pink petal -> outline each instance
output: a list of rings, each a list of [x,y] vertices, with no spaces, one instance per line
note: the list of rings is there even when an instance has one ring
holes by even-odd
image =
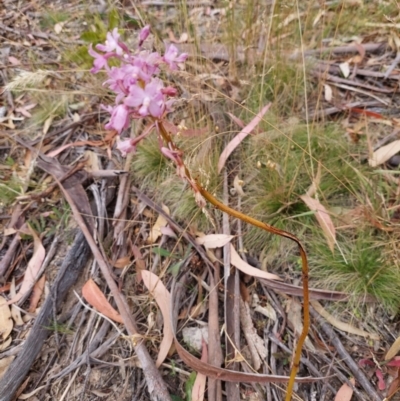
[[[124,158],[128,153],[132,153],[136,152],[136,146],[132,144],[132,140],[129,138],[130,139],[122,140],[118,140],[117,144],[117,148],[121,153]]]
[[[380,391],[385,390],[386,386],[385,382],[383,378],[383,374],[381,370],[377,369],[375,373],[378,379],[378,387]]]
[[[146,40],[150,33],[150,25],[146,25],[140,32],[139,37],[139,46],[141,46],[145,40]]]

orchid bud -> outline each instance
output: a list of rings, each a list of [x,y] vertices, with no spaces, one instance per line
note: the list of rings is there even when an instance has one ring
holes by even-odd
[[[145,40],[146,40],[150,33],[150,25],[146,25],[140,32],[139,37],[139,46],[140,48]]]
[[[175,97],[178,93],[177,89],[170,86],[167,87],[162,89],[162,92],[163,94],[168,96]]]

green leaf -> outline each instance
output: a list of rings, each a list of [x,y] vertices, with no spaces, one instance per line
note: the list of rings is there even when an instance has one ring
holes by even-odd
[[[100,15],[96,14],[98,15],[94,15],[94,21],[96,29],[97,30],[100,32],[105,33],[107,32],[107,28],[102,20]]]
[[[185,383],[185,387],[186,401],[190,401],[192,398],[192,391],[196,377],[197,376],[196,372],[192,372],[189,377],[187,381]]]
[[[15,163],[14,159],[11,157],[9,155],[6,159],[5,164],[8,166],[13,166]]]
[[[127,14],[123,14],[122,18],[124,22],[124,26],[129,25],[129,28],[132,29],[140,29],[140,25],[137,19],[133,18]]]
[[[168,272],[173,275],[172,276],[176,277],[178,275],[180,268],[182,264],[182,262],[179,262],[169,267]]]
[[[161,256],[165,257],[169,257],[173,254],[171,252],[163,248],[159,248],[153,248],[152,251],[153,253],[158,255]]]
[[[119,26],[120,18],[118,12],[116,8],[112,8],[108,15],[108,28],[110,31],[115,28]]]
[[[78,48],[74,48],[73,50],[66,51],[64,55],[67,61],[73,62],[78,64],[79,65],[83,68],[90,68],[93,64],[93,58],[89,55],[87,46],[79,46]]]
[[[172,274],[175,278],[177,276],[183,263],[184,263],[184,260],[183,260],[176,263],[169,267],[168,272]]]
[[[172,401],[184,401],[182,398],[176,395],[171,394],[170,396],[171,396]]]
[[[95,44],[100,42],[104,40],[105,39],[104,34],[100,33],[101,32],[86,31],[81,34],[80,38],[86,42]]]

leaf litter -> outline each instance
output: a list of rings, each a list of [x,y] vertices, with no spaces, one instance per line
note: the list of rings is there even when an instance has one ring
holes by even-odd
[[[333,57],[328,65],[323,57],[318,56],[324,52],[317,49],[306,51],[309,57],[315,57],[310,73],[320,77],[321,71],[324,71],[323,85],[330,88],[325,94],[324,102],[321,107],[317,107],[312,98],[310,103],[311,117],[324,118],[331,116],[338,116],[343,113],[350,113],[349,125],[346,129],[346,133],[351,133],[352,127],[356,128],[350,136],[356,141],[370,133],[365,132],[370,123],[357,127],[358,117],[372,120],[383,116],[394,128],[398,123],[395,116],[390,118],[388,97],[395,93],[394,84],[399,74],[398,70],[394,62],[396,57],[391,50],[391,38],[384,47],[381,42],[369,42],[349,44],[345,43],[336,44],[324,42],[329,48],[332,53]],[[149,293],[154,292],[158,284],[154,288],[154,283],[161,283],[167,293],[170,287],[169,276],[163,273],[171,261],[179,263],[183,272],[188,266],[197,279],[189,283],[191,290],[187,290],[188,297],[186,304],[182,303],[181,308],[185,307],[189,317],[194,305],[198,306],[199,282],[205,291],[202,303],[206,304],[211,296],[210,292],[217,295],[221,288],[221,281],[214,282],[210,278],[211,273],[205,273],[201,266],[213,264],[205,256],[191,253],[187,260],[183,260],[185,255],[184,248],[190,243],[189,239],[198,242],[191,234],[196,232],[197,227],[192,227],[185,222],[186,230],[174,230],[178,239],[171,237],[169,232],[165,231],[166,225],[164,221],[153,227],[158,233],[152,231],[152,221],[137,208],[133,205],[132,213],[125,216],[127,221],[125,237],[127,241],[131,241],[127,247],[124,243],[114,243],[105,251],[112,253],[107,260],[114,261],[114,265],[122,272],[114,270],[115,278],[119,282],[121,291],[131,291],[128,299],[133,300],[133,304],[139,305],[144,315],[150,310],[148,303],[148,293],[139,279],[141,271],[148,278],[148,274],[153,274],[149,289]],[[64,219],[68,222],[69,207],[62,199],[56,185],[52,191],[46,193],[46,197],[42,200],[33,196],[42,193],[39,189],[33,188],[32,182],[39,185],[43,177],[36,170],[34,175],[25,180],[27,185],[23,193],[27,202],[16,214],[17,218],[10,227],[0,226],[3,231],[7,229],[9,234],[1,246],[2,253],[13,241],[17,244],[15,254],[6,269],[4,291],[7,301],[14,301],[12,291],[14,291],[15,297],[20,297],[33,287],[33,292],[30,301],[21,305],[23,311],[15,309],[14,316],[17,325],[25,328],[25,309],[34,315],[38,306],[40,308],[43,296],[45,276],[42,276],[41,282],[33,283],[37,277],[32,278],[43,261],[45,255],[42,250],[48,249],[48,238],[57,230],[62,230],[70,229],[73,223],[69,222],[69,226],[60,223]],[[64,180],[69,171],[77,182],[84,182],[84,174],[80,175],[68,168],[79,161],[85,150],[90,149],[102,168],[107,168],[107,157],[111,154],[114,143],[113,137],[106,139],[101,127],[91,113],[98,108],[91,109],[90,102],[84,95],[78,95],[76,101],[80,101],[84,106],[76,111],[72,108],[64,115],[56,115],[54,110],[42,120],[42,124],[35,133],[39,140],[35,145],[40,144],[46,146],[40,148],[43,153],[54,156],[53,160],[47,159],[47,173],[57,171],[58,180]],[[243,272],[243,281],[247,280],[249,291],[257,293],[259,297],[258,306],[249,308],[246,313],[249,328],[251,323],[256,335],[263,334],[263,330],[271,330],[273,312],[268,312],[269,318],[261,317],[263,308],[272,305],[276,316],[285,317],[277,306],[283,299],[294,295],[282,295],[288,288],[278,291],[278,303],[275,294],[275,303],[271,302],[269,291],[273,294],[276,290],[265,289],[262,281],[250,281],[257,277],[278,282],[283,280],[291,282],[286,270],[280,271],[269,266],[270,273],[263,272],[250,264],[250,259],[244,260],[247,252],[236,245],[236,234],[234,230],[228,238],[219,233],[211,234],[207,231],[205,243],[201,244],[208,248],[217,248],[231,242],[231,264]],[[23,53],[19,54],[13,44],[23,40],[23,32],[31,30],[24,17],[19,21],[19,25],[13,23],[22,15],[33,20],[33,24],[38,24],[36,13],[29,14],[31,9],[35,9],[35,5],[27,4],[27,9],[20,14],[11,4],[7,11],[7,17],[0,28],[9,39],[10,52],[4,63],[7,67],[7,71],[1,78],[6,85],[13,73],[9,74],[13,67],[21,65],[25,68],[32,68],[31,74],[41,70],[35,68]],[[35,141],[23,127],[24,123],[31,122],[35,117],[35,113],[42,103],[29,92],[22,95],[9,92],[5,97],[7,104],[6,118],[1,120],[2,128],[6,130],[14,129],[20,130],[18,133],[28,145]],[[41,49],[37,54],[40,60],[57,59],[58,51],[64,40],[63,35],[72,33],[75,22],[68,21],[56,21],[61,16],[55,16],[55,20],[51,24],[49,29],[37,25],[38,29],[24,39],[24,45],[34,50]],[[219,169],[224,165],[230,169],[237,163],[237,152],[232,153],[237,147],[246,145],[250,133],[262,133],[263,129],[259,126],[262,122],[262,115],[255,118],[239,118],[230,111],[232,120],[244,130],[239,135],[234,137],[231,144],[221,150]],[[304,202],[315,213],[329,247],[333,249],[335,240],[339,240],[342,229],[334,217],[330,219],[328,210],[311,194]],[[45,63],[41,77],[27,74],[23,75],[24,82],[20,79],[15,80],[14,88],[24,91],[30,87],[43,85],[44,90],[56,89],[62,91],[67,89],[56,75],[50,74]],[[398,140],[394,137],[391,143],[384,145],[370,152],[365,151],[364,157],[373,169],[378,166],[393,168],[393,163],[398,152],[396,145]],[[40,235],[14,240],[25,219],[30,219],[44,210],[49,211],[53,208],[57,209],[52,212],[56,219],[37,219]],[[16,144],[8,137],[1,137],[2,142],[0,151],[2,156],[7,154],[7,161],[14,171],[20,172],[17,159],[22,157],[24,148],[22,143]],[[182,369],[189,369],[193,364],[201,369],[206,375],[196,374],[202,381],[199,385],[199,391],[195,392],[200,400],[204,393],[204,385],[207,373],[207,365],[198,365],[186,354],[186,359],[190,361],[187,367],[173,353],[173,347],[163,345],[162,352]],[[90,344],[85,331],[91,331],[92,327],[86,322],[75,331],[73,343],[76,345],[70,347],[71,360],[78,360],[83,353],[86,345]],[[141,330],[148,336],[146,344],[151,352],[154,360],[160,357],[161,350],[159,345],[164,341],[158,333],[163,332],[164,336],[166,330],[156,323],[157,332],[151,333]],[[16,333],[10,330],[10,323],[15,324],[7,317],[5,325],[8,329],[2,333],[3,345],[8,341],[13,341],[2,349],[1,359],[6,367],[10,364],[13,357],[3,353],[16,345]],[[105,394],[110,390],[119,391],[121,386],[116,386],[103,375],[104,381],[92,379],[97,374],[93,369],[87,386],[95,392],[100,387],[100,393]],[[223,60],[225,56],[223,45],[217,53],[212,43],[207,47],[202,46],[201,50],[207,59],[212,61],[211,65],[217,60]],[[153,270],[156,274],[150,272],[153,254],[149,250],[150,245],[158,246],[167,250],[169,256],[162,256],[159,260],[159,264]],[[229,94],[233,93],[234,81],[231,77],[223,78],[219,71],[221,79],[216,80],[216,87]],[[84,205],[88,198],[77,192],[74,198],[84,216],[92,216],[92,210]],[[397,352],[396,343],[389,350],[391,342],[381,339],[380,346],[380,351],[384,351],[388,360],[392,359]],[[52,329],[55,333],[50,340],[53,346],[62,337],[65,344],[69,345],[73,342],[66,341],[61,328],[54,323]],[[191,138],[205,134],[208,130],[202,129],[184,130],[182,134]],[[106,315],[101,309],[109,309],[107,298],[99,296],[98,289],[95,298],[101,300],[98,304],[100,312]],[[281,24],[281,28],[289,28],[297,17],[286,16]],[[186,33],[181,35],[178,45],[191,45],[191,36]],[[112,187],[118,186],[118,181],[110,179],[107,183],[108,196],[113,198]],[[287,370],[284,365],[278,362],[278,366],[272,369],[279,371],[270,373],[287,375]],[[217,383],[221,377],[228,379],[230,375],[216,370],[212,374]],[[111,357],[106,352],[104,362],[103,369],[111,371]],[[19,201],[14,201],[4,213],[13,216]],[[196,317],[192,318],[204,323],[208,309],[204,308]],[[122,347],[114,347],[110,353],[119,353],[121,358],[130,357],[122,351]],[[54,275],[51,270],[46,272],[46,282],[51,286]],[[197,323],[181,318],[180,331],[185,324],[193,327]],[[369,344],[363,342],[362,353],[375,352]],[[213,314],[219,325],[223,326],[223,321],[219,315],[219,311],[214,309]],[[137,273],[132,280],[132,267],[128,262],[135,259]],[[128,376],[132,374],[132,365],[124,364],[122,368]],[[310,358],[323,370],[323,365],[317,356],[311,354]],[[323,18],[317,15],[313,21],[314,26],[318,28]],[[172,311],[165,311],[163,318],[164,324],[171,321],[169,315]],[[383,388],[381,380],[371,378],[372,382],[377,384],[378,388]],[[245,53],[238,49],[238,61],[243,60]],[[156,346],[149,345],[153,335],[157,337]],[[175,219],[183,223],[178,215],[171,208],[171,212]],[[190,232],[183,242],[180,235],[187,230]],[[69,84],[78,86],[78,81],[74,76]],[[199,362],[207,363],[204,350]],[[372,144],[376,144],[376,136],[367,138]],[[392,395],[395,390],[395,384],[386,391]],[[331,379],[338,389],[341,384],[339,380]],[[2,171],[2,180],[10,177],[5,169],[4,176]],[[119,321],[118,313],[114,310],[111,315]],[[92,322],[97,318],[94,313],[87,322]],[[86,293],[87,287],[81,282],[81,290]],[[209,12],[204,9],[204,17],[207,22]],[[161,245],[160,241],[161,235],[168,236]],[[121,392],[121,400],[125,396],[129,400],[129,394]],[[218,264],[219,256],[217,250],[214,264]],[[31,388],[32,392],[23,390],[26,394],[35,393],[36,389]],[[207,344],[208,349],[215,348],[216,344]],[[100,341],[105,343],[107,337],[104,334]],[[362,356],[354,352],[353,357],[356,359]],[[332,364],[336,363],[338,359],[331,357]],[[341,337],[344,344],[348,345],[345,337]],[[71,110],[80,118],[72,117]],[[208,99],[203,89],[203,99]],[[244,121],[251,121],[246,128]],[[378,54],[375,52],[384,50],[384,54]],[[394,202],[389,208],[397,208]],[[220,341],[214,335],[212,341]],[[345,399],[350,395],[343,395],[341,399]],[[165,12],[170,13],[172,8],[168,8]],[[136,314],[138,309],[131,306]],[[367,40],[375,40],[373,35]],[[76,123],[72,128],[64,128]],[[32,157],[36,159],[36,154],[32,152]],[[107,217],[107,225],[112,223]],[[141,223],[133,223],[139,218]],[[290,331],[286,331],[286,335],[290,337]],[[134,341],[140,341],[141,337],[137,337]],[[242,387],[242,395],[245,396],[245,391]],[[355,92],[352,88],[363,90]],[[343,78],[347,82],[338,82]],[[98,333],[98,324],[94,330]],[[72,375],[69,380],[76,380]],[[398,51],[394,45],[393,52]],[[321,370],[322,376],[327,372]],[[245,381],[246,377],[242,376],[241,380]],[[88,172],[91,166],[86,165]],[[330,320],[331,324],[336,325],[334,321]],[[42,168],[46,164],[41,161]],[[244,180],[244,188],[248,181]],[[38,237],[42,241],[39,246]],[[394,329],[392,335],[397,336]],[[68,384],[64,383],[64,391]],[[176,384],[172,388],[180,388]],[[81,41],[76,35],[75,40]],[[325,185],[322,178],[321,186]],[[160,301],[164,308],[165,302]],[[141,325],[146,320],[142,318]],[[157,365],[162,363],[157,359]],[[223,359],[218,364],[223,365]],[[42,389],[38,384],[37,390]],[[342,391],[338,390],[337,397]],[[150,238],[146,244],[146,237]],[[15,279],[11,285],[11,278]],[[36,367],[40,367],[39,360]],[[256,375],[251,378],[257,380]],[[358,395],[354,392],[353,398]],[[265,362],[264,368],[268,369]],[[151,11],[155,11],[149,5]],[[84,388],[80,394],[84,394]],[[305,370],[303,377],[307,374]],[[70,240],[66,239],[65,244]],[[46,58],[42,58],[46,53]],[[213,357],[209,355],[209,360]],[[329,290],[326,295],[329,296]]]

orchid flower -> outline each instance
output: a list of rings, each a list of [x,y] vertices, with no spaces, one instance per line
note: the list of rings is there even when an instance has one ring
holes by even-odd
[[[168,112],[172,110],[173,104],[178,93],[176,89],[170,86],[165,86],[163,81],[159,78],[160,70],[159,66],[164,63],[170,70],[176,70],[179,64],[183,63],[187,57],[186,53],[179,54],[178,50],[175,45],[170,45],[162,57],[156,52],[150,52],[142,49],[143,43],[150,34],[150,26],[146,25],[139,33],[139,43],[136,52],[130,52],[127,45],[121,40],[117,28],[107,34],[107,39],[104,44],[98,44],[95,48],[104,54],[98,53],[89,46],[89,53],[94,59],[94,64],[91,73],[97,73],[104,68],[108,76],[104,83],[115,95],[115,102],[114,106],[109,105],[102,108],[110,113],[110,119],[106,125],[105,129],[114,130],[119,134],[128,127],[131,119],[149,117],[154,121],[148,130],[134,138],[122,139],[118,135],[117,148],[123,156],[136,151],[137,144],[150,133],[152,128],[157,127],[161,153],[173,161],[177,168],[177,175],[186,180],[193,189],[197,203],[204,208],[205,200],[201,194],[195,180],[191,178],[184,164],[182,157],[182,152],[171,146],[167,148],[163,144],[164,137],[159,129],[163,119]],[[109,58],[118,60],[118,66],[109,67],[108,62]]]

